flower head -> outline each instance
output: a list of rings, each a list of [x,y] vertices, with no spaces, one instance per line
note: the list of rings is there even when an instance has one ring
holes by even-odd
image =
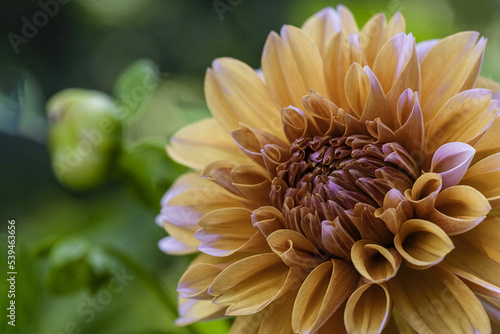
[[[385,330],[395,332],[413,329],[423,333],[491,333],[490,317],[496,321],[494,310],[500,296],[500,219],[495,217],[500,202],[500,120],[498,108],[498,84],[478,77],[486,41],[475,32],[459,33],[440,40],[416,43],[412,34],[406,34],[404,17],[397,12],[388,22],[383,14],[373,16],[360,31],[351,13],[341,5],[335,10],[328,7],[307,20],[301,29],[285,25],[279,34],[272,32],[267,39],[262,56],[262,76],[239,60],[224,58],[215,60],[205,76],[205,93],[213,117],[188,126],[176,133],[167,149],[171,157],[196,171],[180,177],[164,197],[159,221],[171,235],[160,242],[161,249],[176,254],[202,251],[179,281],[179,324],[224,316],[237,316],[232,333],[376,333]]]

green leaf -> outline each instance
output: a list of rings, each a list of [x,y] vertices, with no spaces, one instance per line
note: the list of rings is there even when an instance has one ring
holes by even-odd
[[[124,70],[116,81],[114,91],[115,91],[116,103],[119,107],[121,111],[121,116],[123,120],[137,113],[157,87],[159,83],[159,76],[158,69],[154,62],[148,59],[140,59],[133,63]]]

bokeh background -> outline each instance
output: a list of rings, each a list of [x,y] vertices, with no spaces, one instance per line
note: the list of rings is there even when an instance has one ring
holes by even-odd
[[[205,70],[216,57],[227,56],[241,59],[255,68],[259,67],[261,51],[269,30],[279,31],[282,24],[301,25],[308,17],[323,7],[337,5],[336,1],[202,0],[60,0],[47,21],[27,38],[13,42],[14,35],[23,36],[23,26],[42,10],[42,4],[56,1],[0,0],[0,7],[0,255],[0,333],[93,333],[125,334],[142,333],[227,333],[230,319],[176,328],[176,283],[193,256],[172,257],[162,253],[156,243],[167,234],[155,222],[161,197],[175,178],[187,169],[172,162],[165,154],[164,147],[173,133],[184,125],[209,115],[204,100],[202,84]],[[127,107],[127,100],[134,88],[144,83],[145,75],[156,83],[136,99],[127,114],[120,118],[121,130],[115,133],[115,151],[107,157],[97,157],[111,163],[99,185],[86,190],[79,186],[69,188],[61,184],[52,169],[49,148],[55,145],[65,149],[67,143],[49,143],[46,103],[56,92],[73,87],[102,92],[118,107]],[[418,41],[439,38],[462,30],[476,30],[489,39],[481,74],[500,82],[500,0],[462,1],[409,0],[349,1],[344,3],[354,13],[360,26],[374,13],[383,12],[389,17],[399,10],[405,15],[408,32],[413,32]],[[7,226],[9,218],[16,220],[16,328],[6,324],[7,290]]]

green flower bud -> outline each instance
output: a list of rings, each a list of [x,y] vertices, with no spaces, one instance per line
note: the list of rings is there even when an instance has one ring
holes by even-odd
[[[53,96],[47,103],[48,116],[50,125],[49,132],[49,145],[51,153],[53,170],[61,183],[74,190],[86,190],[100,185],[110,176],[121,142],[121,125],[115,105],[109,96],[101,92],[82,89],[66,89]]]

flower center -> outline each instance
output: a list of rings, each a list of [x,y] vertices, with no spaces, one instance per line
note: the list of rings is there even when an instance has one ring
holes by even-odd
[[[340,137],[329,137],[299,138],[292,143],[290,150],[290,161],[277,166],[277,176],[273,179],[270,197],[274,206],[281,210],[285,217],[289,228],[302,233],[316,244],[321,245],[320,241],[314,242],[314,239],[320,238],[322,225],[335,222],[342,225],[353,239],[359,239],[359,225],[369,220],[377,220],[373,212],[383,205],[385,194],[390,190],[395,188],[402,192],[411,187],[418,176],[418,165],[399,143],[376,143],[375,139],[366,135],[352,135]]]

